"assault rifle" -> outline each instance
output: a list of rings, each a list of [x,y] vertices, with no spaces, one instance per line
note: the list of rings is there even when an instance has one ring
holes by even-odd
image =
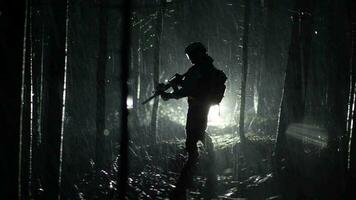
[[[167,90],[172,87],[175,91],[176,90],[178,89],[178,85],[182,82],[182,80],[185,75],[186,74],[181,75],[177,73],[169,79],[166,83],[160,83],[156,85],[154,92],[153,90],[153,95],[144,101],[143,100],[142,105],[146,104],[147,103],[151,100],[160,95]]]

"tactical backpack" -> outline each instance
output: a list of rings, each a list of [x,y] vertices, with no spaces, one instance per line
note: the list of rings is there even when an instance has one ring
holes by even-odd
[[[227,78],[224,72],[214,67],[214,68],[211,75],[211,85],[210,89],[209,100],[212,104],[213,105],[218,105],[222,100],[223,99],[226,87],[225,83],[227,79]]]

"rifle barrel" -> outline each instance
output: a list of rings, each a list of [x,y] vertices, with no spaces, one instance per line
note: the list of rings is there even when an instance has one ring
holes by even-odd
[[[154,98],[158,96],[158,94],[155,94],[153,95],[146,100],[142,102],[142,106],[143,105],[147,103]]]
[[[150,97],[146,100],[141,103],[143,105],[147,103],[154,98],[160,95],[160,93],[165,91],[169,89],[171,87],[172,87],[173,80],[172,82],[172,79],[169,83],[165,84],[162,83],[161,89],[160,90],[155,92],[155,94]],[[173,76],[174,77],[177,75]]]

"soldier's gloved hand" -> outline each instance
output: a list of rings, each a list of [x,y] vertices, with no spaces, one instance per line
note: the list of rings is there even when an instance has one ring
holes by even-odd
[[[170,93],[163,92],[161,95],[161,98],[165,101],[170,100],[168,99],[172,98]]]
[[[182,81],[183,77],[183,75],[176,73],[175,75],[177,79],[177,80]]]

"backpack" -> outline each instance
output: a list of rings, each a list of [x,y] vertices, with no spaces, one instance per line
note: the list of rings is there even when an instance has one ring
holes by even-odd
[[[209,102],[213,105],[218,105],[222,100],[223,99],[226,87],[225,83],[227,79],[227,77],[223,71],[218,69],[214,67],[211,76],[211,85],[209,95]]]

